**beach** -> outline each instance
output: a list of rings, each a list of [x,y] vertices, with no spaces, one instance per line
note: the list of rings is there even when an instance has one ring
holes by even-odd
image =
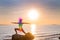
[[[48,35],[59,34],[60,32],[60,26],[58,25],[45,25],[43,26],[37,26],[34,32],[36,34],[32,34],[36,37],[35,38],[34,40],[59,40],[58,37],[60,35],[50,36],[46,36],[44,35]],[[14,33],[15,35],[14,28],[17,28],[17,25],[1,25],[0,28],[0,40],[7,39],[11,39],[11,37]],[[29,27],[29,31],[26,25],[25,27],[25,31],[28,32],[28,31],[31,32],[30,28]],[[44,36],[44,37],[40,37],[40,36]],[[53,38],[54,37],[56,38]]]

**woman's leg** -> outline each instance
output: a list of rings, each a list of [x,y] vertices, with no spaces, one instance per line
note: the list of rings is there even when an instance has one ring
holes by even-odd
[[[22,32],[25,34],[26,33],[22,28]]]
[[[15,29],[16,34],[17,34],[17,30],[18,30],[20,29],[16,28]]]
[[[25,34],[26,33],[23,29],[15,28],[15,31],[17,35],[17,30],[24,33]]]

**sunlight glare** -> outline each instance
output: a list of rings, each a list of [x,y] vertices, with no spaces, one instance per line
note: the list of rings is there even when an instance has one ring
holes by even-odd
[[[31,24],[31,30],[32,34],[35,34],[36,26],[35,24]]]
[[[37,10],[35,9],[31,9],[28,13],[28,15],[29,19],[34,20],[36,20],[37,19],[39,15]]]

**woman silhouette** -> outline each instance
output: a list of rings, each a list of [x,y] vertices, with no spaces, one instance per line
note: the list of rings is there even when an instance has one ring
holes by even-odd
[[[19,18],[19,23],[18,21],[19,27],[20,28],[15,28],[15,31],[17,35],[17,30],[21,32],[25,33],[25,32],[22,27],[23,26],[22,19],[23,18]]]
[[[15,24],[19,24],[19,28],[15,28],[15,31],[17,35],[17,30],[24,33],[25,34],[26,33],[23,29],[23,27],[22,29],[23,24],[28,24],[30,23],[22,22],[22,18],[19,18],[19,22],[12,22]]]

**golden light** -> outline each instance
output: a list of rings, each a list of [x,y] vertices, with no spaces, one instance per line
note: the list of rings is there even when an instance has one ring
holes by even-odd
[[[32,20],[36,20],[37,19],[39,15],[37,10],[36,9],[32,9],[28,11],[28,18]]]
[[[31,24],[31,33],[34,34],[35,34],[36,26],[35,24]]]

